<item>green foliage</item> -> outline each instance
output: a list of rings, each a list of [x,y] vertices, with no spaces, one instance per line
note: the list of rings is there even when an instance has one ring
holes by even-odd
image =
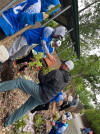
[[[86,110],[85,113],[86,116],[91,125],[93,130],[95,134],[100,134],[100,124],[99,126],[100,122],[100,111],[97,111],[93,109],[91,110]]]
[[[14,132],[20,134],[30,134],[34,132],[33,127],[33,115],[30,113],[27,114],[14,123]]]
[[[37,134],[41,134],[45,132],[46,130],[46,124],[45,119],[42,113],[36,113],[34,117],[34,121],[35,133]]]
[[[23,133],[23,128],[26,124],[25,120],[24,122],[24,118],[23,116],[20,120],[16,121],[14,125],[14,129],[16,132],[20,132],[19,128],[20,129],[21,127],[21,133],[24,134],[26,133],[24,131]]]
[[[52,71],[53,69],[54,71],[54,68],[46,67],[46,68],[42,66],[41,68],[43,72],[44,76],[45,75]]]
[[[64,88],[63,92],[64,90],[64,92],[69,90],[70,89],[70,85],[68,85]]]
[[[76,53],[74,51],[74,45],[73,47],[72,42],[69,36],[70,35],[67,35],[65,36],[66,40],[62,42],[62,45],[58,48],[57,49],[57,53],[58,53],[61,60],[70,60],[68,59],[72,60],[77,58]]]
[[[54,111],[55,118],[54,119],[56,122],[59,118],[57,111]]]
[[[87,103],[88,104],[84,104],[84,109],[94,109],[94,108],[91,104]]]
[[[85,56],[80,58],[82,59],[78,60],[74,63],[75,67],[74,68],[71,72],[72,78],[71,82],[72,82],[76,90],[76,93],[80,95],[80,98],[81,102],[85,105],[85,109],[86,107],[90,107],[89,104],[90,106],[89,102],[91,101],[91,99],[96,102],[95,103],[95,104],[97,103],[96,94],[99,94],[100,89],[99,85],[100,81],[100,73],[99,69],[100,61],[100,57],[99,57],[96,55],[91,55],[87,57]],[[87,91],[86,87],[87,88],[88,88],[92,90],[92,92]]]
[[[99,57],[96,55],[91,55],[87,57],[83,56],[85,57],[81,57],[80,61],[77,60],[75,63],[75,66],[72,72],[72,75],[76,75],[76,77],[74,76],[71,78],[75,78],[75,79],[79,77],[80,77],[79,80],[80,81],[82,81],[81,79],[83,79],[83,84],[84,83],[89,87],[94,90],[95,87],[99,92],[99,87],[96,85],[100,83],[100,78],[99,80],[100,76],[99,66],[100,64],[100,57]],[[86,82],[88,81],[89,83]],[[90,84],[92,85],[89,85]]]
[[[54,21],[50,21],[46,26],[46,27],[50,27],[54,28],[59,24]],[[46,19],[46,21],[47,21],[47,20]]]
[[[28,68],[29,70],[30,68],[33,72],[36,71],[40,70],[41,66],[42,66],[42,62],[39,60],[43,57],[43,53],[39,53],[39,54],[34,55],[34,57],[30,63],[29,61]]]
[[[81,52],[86,54],[88,55],[89,50],[94,50],[92,49],[98,48],[99,50],[100,44],[99,46],[100,42],[99,37],[100,32],[99,34],[100,24],[99,26],[100,20],[100,2],[96,2],[95,0],[92,1],[88,1],[90,2],[84,1],[82,1],[82,5],[84,2],[85,8],[88,4],[89,5],[93,2],[94,2],[96,3],[91,6],[87,8],[79,14],[79,21],[80,25],[79,26],[80,35],[81,49],[82,47]]]

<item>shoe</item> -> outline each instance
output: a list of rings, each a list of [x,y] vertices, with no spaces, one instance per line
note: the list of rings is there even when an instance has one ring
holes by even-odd
[[[0,62],[0,72],[2,69],[2,62]]]
[[[15,69],[17,66],[16,59],[13,64]]]
[[[21,73],[19,70],[17,74],[19,76]]]
[[[13,60],[9,59],[8,59],[7,63],[8,61],[8,66],[10,67],[12,61]]]
[[[6,125],[6,120],[10,115],[9,111],[6,116],[4,118],[4,127],[8,127]]]
[[[62,111],[62,109],[59,109],[59,111]]]

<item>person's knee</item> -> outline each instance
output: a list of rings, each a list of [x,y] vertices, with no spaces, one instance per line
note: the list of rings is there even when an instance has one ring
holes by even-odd
[[[18,78],[19,83],[20,82],[23,82],[25,80],[22,78]]]

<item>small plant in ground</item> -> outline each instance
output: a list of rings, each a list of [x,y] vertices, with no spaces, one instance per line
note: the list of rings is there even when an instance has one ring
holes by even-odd
[[[25,65],[29,65],[28,66],[26,69],[30,70],[31,68],[32,72],[37,71],[39,71],[41,69],[42,63],[41,61],[40,61],[44,54],[42,53],[40,53],[33,56],[35,57],[32,59],[31,58],[32,61],[28,63],[26,62],[25,61]]]
[[[46,132],[46,123],[45,119],[44,114],[43,114],[39,112],[37,112],[34,116],[34,128],[35,134],[45,134]]]
[[[60,117],[59,112],[58,111],[54,111],[54,120],[57,121]]]
[[[29,75],[24,75],[22,76],[24,79],[31,80],[32,80],[31,76]]]
[[[34,127],[33,121],[33,117],[34,115],[30,113],[27,113],[27,114],[17,121],[15,122],[14,127],[14,131],[19,134],[33,134],[34,132],[33,125]]]
[[[41,68],[43,72],[44,76],[45,75],[47,74],[51,71],[55,69],[53,68],[48,67],[46,68],[42,66]]]

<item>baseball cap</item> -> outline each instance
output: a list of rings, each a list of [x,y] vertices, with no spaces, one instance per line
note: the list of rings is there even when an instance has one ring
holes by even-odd
[[[62,37],[63,38],[64,37],[66,32],[66,28],[63,26],[57,26],[59,27],[55,27],[54,30],[53,35],[58,35]]]
[[[57,47],[60,47],[61,45],[61,41],[59,40],[58,39],[55,43]]]
[[[9,58],[9,54],[5,46],[1,45],[0,48],[0,62],[4,62]]]
[[[66,63],[64,64],[68,66],[69,70],[72,70],[74,67],[74,63],[70,60],[63,62]]]
[[[67,119],[67,118],[65,114],[63,114],[61,120],[63,120]]]

